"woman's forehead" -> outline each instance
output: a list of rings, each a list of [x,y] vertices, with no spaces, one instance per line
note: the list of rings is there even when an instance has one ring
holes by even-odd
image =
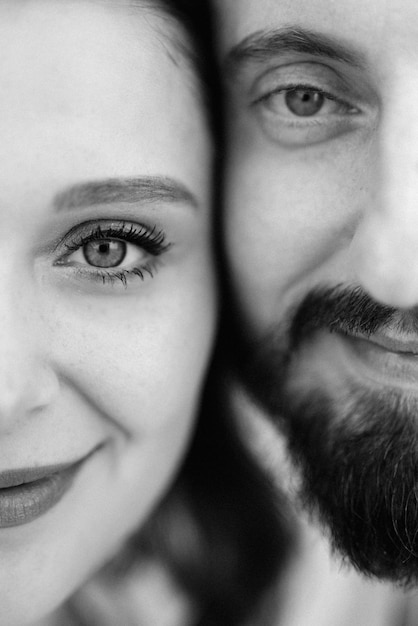
[[[27,64],[22,58],[26,55],[31,65],[36,65],[36,60],[43,62],[44,55],[50,57],[50,65],[54,64],[63,71],[70,71],[82,56],[85,61],[82,74],[86,73],[92,64],[102,65],[102,69],[97,78],[117,67],[117,72],[127,75],[132,69],[134,74],[140,67],[142,76],[147,68],[155,73],[154,81],[158,81],[158,64],[167,61],[185,76],[190,84],[197,82],[191,60],[193,56],[190,39],[180,22],[164,8],[164,4],[158,0],[154,2],[138,0],[64,0],[58,4],[53,0],[27,0],[21,3],[7,0],[0,3],[0,30],[3,61],[19,73]],[[43,63],[46,70],[49,63]]]
[[[135,16],[140,21],[147,22],[157,37],[158,42],[163,48],[171,62],[183,71],[193,92],[197,97],[199,107],[203,103],[202,93],[208,89],[205,83],[206,66],[207,60],[203,58],[208,55],[202,53],[203,39],[201,30],[202,24],[197,25],[196,15],[192,18],[190,9],[184,10],[184,1],[174,0],[87,0],[94,3],[103,5],[129,16],[135,25]],[[79,0],[82,4],[85,0]]]
[[[183,181],[198,178],[197,163],[202,164],[204,151],[208,151],[208,142],[199,140],[207,129],[201,107],[191,88],[190,71],[184,71],[184,64],[176,63],[168,39],[161,36],[153,18],[133,20],[112,3],[67,1],[58,7],[55,0],[34,0],[25,3],[24,10],[0,2],[0,84],[8,87],[0,90],[0,134],[3,140],[0,150],[7,165],[0,174],[0,186],[25,175],[37,180],[60,180],[70,175],[78,180],[87,175],[92,179],[117,175],[130,176],[136,173],[162,172]],[[195,155],[189,163],[184,157],[185,147]]]

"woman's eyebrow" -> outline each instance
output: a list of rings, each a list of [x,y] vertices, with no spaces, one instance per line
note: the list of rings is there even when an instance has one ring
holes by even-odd
[[[96,205],[103,205],[118,203],[137,203],[148,204],[153,203],[186,204],[196,209],[198,205],[196,197],[181,183],[171,178],[156,176],[142,176],[131,178],[112,178],[96,181],[91,181],[75,184],[58,193],[53,200],[53,206],[56,211],[84,208]]]
[[[233,80],[238,79],[243,70],[251,63],[261,62],[270,60],[276,56],[289,52],[303,53],[321,57],[351,65],[358,68],[363,68],[365,64],[363,56],[357,51],[327,35],[298,27],[287,27],[252,33],[231,49],[225,59],[226,77]]]

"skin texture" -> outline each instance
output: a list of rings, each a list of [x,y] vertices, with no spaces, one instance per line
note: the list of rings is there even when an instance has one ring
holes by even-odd
[[[0,343],[0,471],[74,461],[99,447],[81,469],[71,489],[55,507],[29,524],[0,530],[0,622],[9,626],[40,623],[78,586],[118,549],[129,533],[140,526],[173,479],[189,438],[213,338],[216,303],[211,257],[209,195],[211,146],[191,67],[173,43],[174,24],[142,9],[120,9],[113,3],[35,1],[0,3],[0,153],[0,211],[2,223],[0,285]],[[131,242],[123,269],[151,263],[153,277],[128,275],[125,284],[118,278],[106,282],[83,257],[80,240],[94,224],[111,222],[164,234],[166,247],[158,256]],[[75,185],[112,179],[135,179],[142,176],[169,177],[184,190],[175,202],[165,198],[93,203],[90,199],[58,211],[55,198]]]
[[[224,192],[225,247],[234,297],[241,319],[241,339],[247,348],[243,379],[261,405],[281,425],[302,478],[302,497],[332,532],[332,543],[360,569],[378,578],[417,584],[416,519],[417,424],[416,307],[418,300],[417,125],[414,107],[418,85],[416,4],[409,0],[398,3],[351,0],[342,3],[262,0],[215,0],[219,34],[218,49],[225,80],[227,111],[227,151]],[[322,99],[320,108],[309,116],[296,115],[289,105],[292,88]],[[265,43],[276,29],[288,36],[286,49],[274,50]],[[306,45],[307,35],[313,35],[333,50],[333,55]]]
[[[312,285],[324,280],[356,281],[376,299],[395,306],[414,306],[417,302],[417,271],[416,159],[414,153],[416,126],[413,106],[417,84],[415,19],[417,8],[413,2],[389,3],[349,1],[343,3],[261,0],[227,0],[214,3],[219,16],[219,47],[222,63],[231,49],[252,33],[287,26],[309,29],[333,37],[364,57],[364,68],[355,68],[343,63],[329,63],[349,84],[345,99],[360,110],[359,115],[350,117],[342,113],[335,133],[318,132],[318,142],[307,147],[307,134],[299,133],[300,149],[275,139],[272,127],[284,129],[285,120],[270,116],[268,130],[266,106],[251,106],[258,97],[286,82],[307,82],[332,92],[333,72],[320,73],[320,66],[326,62],[318,57],[316,66],[302,67],[313,56],[300,54],[273,57],[247,67],[238,81],[228,80],[229,122],[229,159],[226,188],[226,223],[227,248],[235,282],[246,320],[259,333],[278,318]],[[268,85],[260,80],[265,73],[288,64],[288,73],[278,72]],[[321,119],[328,129],[333,123],[331,106]],[[282,104],[276,101],[283,115],[289,117]]]

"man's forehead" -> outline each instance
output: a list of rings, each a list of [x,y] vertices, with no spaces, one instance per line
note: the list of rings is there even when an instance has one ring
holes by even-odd
[[[418,51],[418,4],[413,0],[401,0],[394,2],[382,0],[289,0],[214,0],[218,22],[219,42],[219,50],[222,58],[234,48],[253,35],[284,28],[313,32],[340,41],[356,52],[366,55],[379,55],[390,39],[396,45],[411,41]]]

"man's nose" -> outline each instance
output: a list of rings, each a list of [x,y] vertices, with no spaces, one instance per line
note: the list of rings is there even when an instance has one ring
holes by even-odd
[[[48,345],[48,334],[43,332],[42,324],[34,306],[25,310],[24,299],[19,303],[7,293],[2,294],[0,289],[0,433],[12,431],[18,424],[45,409],[53,400],[57,393],[59,384],[56,374],[43,353],[43,347]]]
[[[363,216],[353,240],[351,261],[354,265],[357,280],[368,293],[377,300],[385,304],[401,308],[408,308],[418,304],[418,114],[413,105],[418,100],[404,90],[405,100],[383,114],[373,145],[371,159],[373,166],[371,167],[370,190]],[[418,84],[415,89],[418,98]]]

